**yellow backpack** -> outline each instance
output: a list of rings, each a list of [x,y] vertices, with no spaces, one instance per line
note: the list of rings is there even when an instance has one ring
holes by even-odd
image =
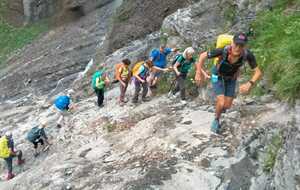
[[[132,72],[133,76],[137,75],[140,67],[143,65],[144,61],[139,61],[141,62],[137,62],[132,69]]]
[[[7,136],[3,136],[0,140],[0,158],[8,158],[10,155],[10,151],[8,147],[8,141],[6,137]]]
[[[233,41],[233,37],[235,36],[227,34],[226,34],[222,34],[217,37],[216,48],[223,48],[228,45],[230,45]],[[215,58],[214,61],[215,66],[219,61],[219,58]]]

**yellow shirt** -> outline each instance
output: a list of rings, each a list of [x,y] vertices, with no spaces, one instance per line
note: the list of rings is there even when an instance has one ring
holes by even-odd
[[[122,66],[124,67],[120,67],[119,72],[122,80],[123,79],[127,79],[129,76],[129,71],[128,67]]]

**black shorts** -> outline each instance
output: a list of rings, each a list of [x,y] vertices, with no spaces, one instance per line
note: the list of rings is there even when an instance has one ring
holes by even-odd
[[[37,139],[36,141],[32,142],[34,144],[34,148],[37,149],[38,145],[39,142],[41,145],[44,145],[44,143],[43,139],[39,138],[41,139]]]

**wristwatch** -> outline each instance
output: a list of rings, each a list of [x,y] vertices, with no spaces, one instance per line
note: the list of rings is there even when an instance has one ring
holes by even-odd
[[[250,80],[248,81],[251,85],[252,86],[256,83]]]

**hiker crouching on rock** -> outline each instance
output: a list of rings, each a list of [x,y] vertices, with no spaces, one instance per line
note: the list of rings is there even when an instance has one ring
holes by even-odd
[[[54,103],[55,107],[57,111],[58,117],[57,123],[57,127],[60,128],[66,123],[65,121],[65,117],[67,117],[71,114],[69,112],[73,107],[74,109],[74,105],[71,102],[71,98],[74,93],[74,90],[70,89],[69,91],[68,89],[67,95],[64,95],[57,97]]]
[[[13,158],[16,157],[18,158],[17,163],[18,165],[22,165],[25,161],[26,160],[22,159],[22,152],[21,150],[15,151],[14,148],[14,142],[12,137],[12,133],[8,132],[6,132],[4,136],[0,138],[0,157],[4,159],[6,163],[8,171],[6,178],[6,180],[8,180],[12,179],[15,175],[12,173],[13,169]]]
[[[174,49],[169,48],[164,45],[161,45],[159,49],[154,49],[150,54],[149,58],[153,63],[153,67],[150,74],[149,81],[150,88],[156,88],[156,86],[160,76],[161,76],[162,72],[166,72],[170,70],[167,67],[166,69],[167,63],[167,56],[172,52],[176,52],[177,50],[177,48],[172,48]]]
[[[193,57],[195,50],[191,47],[187,47],[189,48],[186,48],[182,55],[177,55],[175,62],[173,66],[173,69],[175,73],[176,77],[175,89],[171,92],[174,97],[176,93],[180,91],[181,98],[181,102],[184,103],[186,103],[185,86],[186,79],[189,71],[194,63],[195,63],[195,59]]]
[[[103,105],[104,99],[104,95],[105,89],[109,84],[110,81],[106,73],[105,72],[104,68],[102,68],[94,73],[92,77],[92,87],[97,96],[97,104],[100,109]]]
[[[149,77],[150,71],[153,66],[153,64],[151,60],[146,60],[148,61],[142,62],[136,63],[136,64],[133,69],[133,80],[135,88],[134,96],[132,100],[133,103],[137,103],[138,102],[138,98],[141,87],[143,88],[142,93],[142,101],[147,102],[145,101],[149,101],[149,97],[148,99],[146,96],[148,92],[148,85],[147,78]]]
[[[200,53],[199,61],[196,65],[196,71],[195,80],[198,85],[202,84],[205,79],[211,78],[213,88],[214,92],[217,96],[215,112],[215,118],[212,123],[211,130],[216,133],[219,133],[221,128],[220,123],[220,117],[222,112],[231,107],[233,100],[235,96],[235,92],[236,82],[240,72],[239,71],[240,67],[244,65],[244,61],[247,61],[254,73],[250,80],[244,84],[240,85],[239,91],[241,94],[245,94],[249,93],[257,81],[262,76],[262,72],[257,65],[255,57],[251,51],[246,48],[247,37],[244,33],[239,33],[234,36],[231,45],[227,46],[223,48],[219,48],[206,52]],[[212,69],[211,76],[202,69],[206,59],[217,58],[215,57],[220,57],[218,62]]]
[[[46,126],[46,121],[42,121],[39,126],[37,126],[33,127],[28,133],[27,136],[27,140],[31,142],[34,146],[34,156],[37,157],[39,155],[40,151],[38,150],[38,146],[39,142],[43,147],[42,150],[45,151],[46,151],[47,147],[49,147],[49,145],[51,145],[48,140],[48,138],[44,129]],[[44,145],[46,144],[47,146]]]

